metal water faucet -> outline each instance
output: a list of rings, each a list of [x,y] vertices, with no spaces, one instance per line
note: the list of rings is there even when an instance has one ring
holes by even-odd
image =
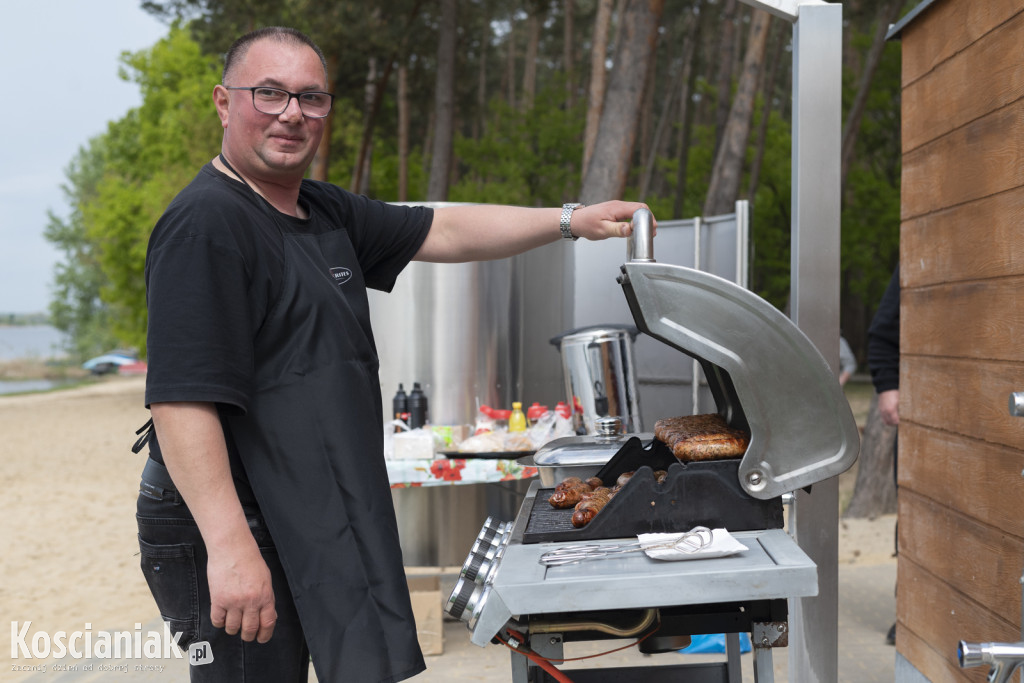
[[[988,663],[991,667],[986,680],[990,683],[1007,683],[1013,674],[1024,662],[1024,641],[1016,643],[972,643],[960,641],[958,647],[958,660],[961,668],[977,667]]]

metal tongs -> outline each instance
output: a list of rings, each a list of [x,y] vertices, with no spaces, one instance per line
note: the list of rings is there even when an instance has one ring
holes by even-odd
[[[637,552],[645,552],[649,550],[671,549],[684,554],[691,554],[710,546],[713,540],[713,532],[706,527],[701,526],[684,533],[673,540],[657,543],[648,543],[634,542],[614,544],[584,544],[564,546],[544,553],[538,560],[543,566],[557,566],[577,563],[586,560],[599,559]]]

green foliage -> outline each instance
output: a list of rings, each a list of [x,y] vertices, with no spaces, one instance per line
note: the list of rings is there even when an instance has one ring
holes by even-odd
[[[144,104],[108,126],[107,132],[91,141],[68,170],[69,187],[65,188],[74,210],[67,223],[52,217],[46,237],[69,257],[57,270],[58,292],[51,308],[57,326],[71,333],[79,354],[115,345],[145,348],[146,312],[143,270],[149,233],[169,201],[219,149],[220,129],[210,93],[220,78],[215,60],[201,54],[197,46],[179,26],[173,26],[168,36],[148,50],[123,55],[121,77],[139,84]]]
[[[81,149],[66,170],[68,181],[62,188],[68,202],[74,209],[65,221],[50,213],[44,236],[63,253],[63,260],[56,265],[54,277],[54,295],[49,307],[51,321],[54,326],[67,333],[68,345],[67,351],[72,358],[80,361],[119,345],[112,332],[109,311],[100,298],[100,292],[106,281],[97,261],[95,245],[87,238],[82,211],[83,206],[94,200],[102,171],[103,141],[101,136]]]
[[[509,106],[499,98],[491,100],[487,131],[477,141],[460,135],[455,142],[455,151],[461,165],[460,179],[450,188],[450,201],[499,203],[529,206],[545,206],[558,205],[578,194],[582,153],[581,134],[585,112],[581,105],[568,110],[564,106],[564,85],[553,84],[543,88],[537,93],[534,106],[524,113]]]

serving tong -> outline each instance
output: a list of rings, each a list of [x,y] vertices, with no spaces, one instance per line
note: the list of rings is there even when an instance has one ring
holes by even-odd
[[[645,552],[651,550],[673,550],[686,554],[693,554],[711,545],[713,538],[713,533],[709,528],[698,526],[672,540],[653,543],[632,542],[615,544],[599,544],[595,543],[568,545],[543,553],[538,560],[543,566],[558,566],[572,564],[593,559],[599,559],[637,552]]]

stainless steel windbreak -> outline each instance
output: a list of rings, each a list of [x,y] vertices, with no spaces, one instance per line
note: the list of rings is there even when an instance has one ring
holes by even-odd
[[[812,484],[842,473],[854,463],[859,451],[859,433],[849,404],[830,367],[814,345],[793,322],[761,297],[725,279],[689,268],[650,261],[627,261],[619,279],[638,329],[697,359],[702,365],[720,414],[734,427],[750,430],[750,443],[739,467],[740,484],[752,497],[768,499]],[[651,254],[649,230],[638,230],[635,239],[648,243],[642,253]]]

